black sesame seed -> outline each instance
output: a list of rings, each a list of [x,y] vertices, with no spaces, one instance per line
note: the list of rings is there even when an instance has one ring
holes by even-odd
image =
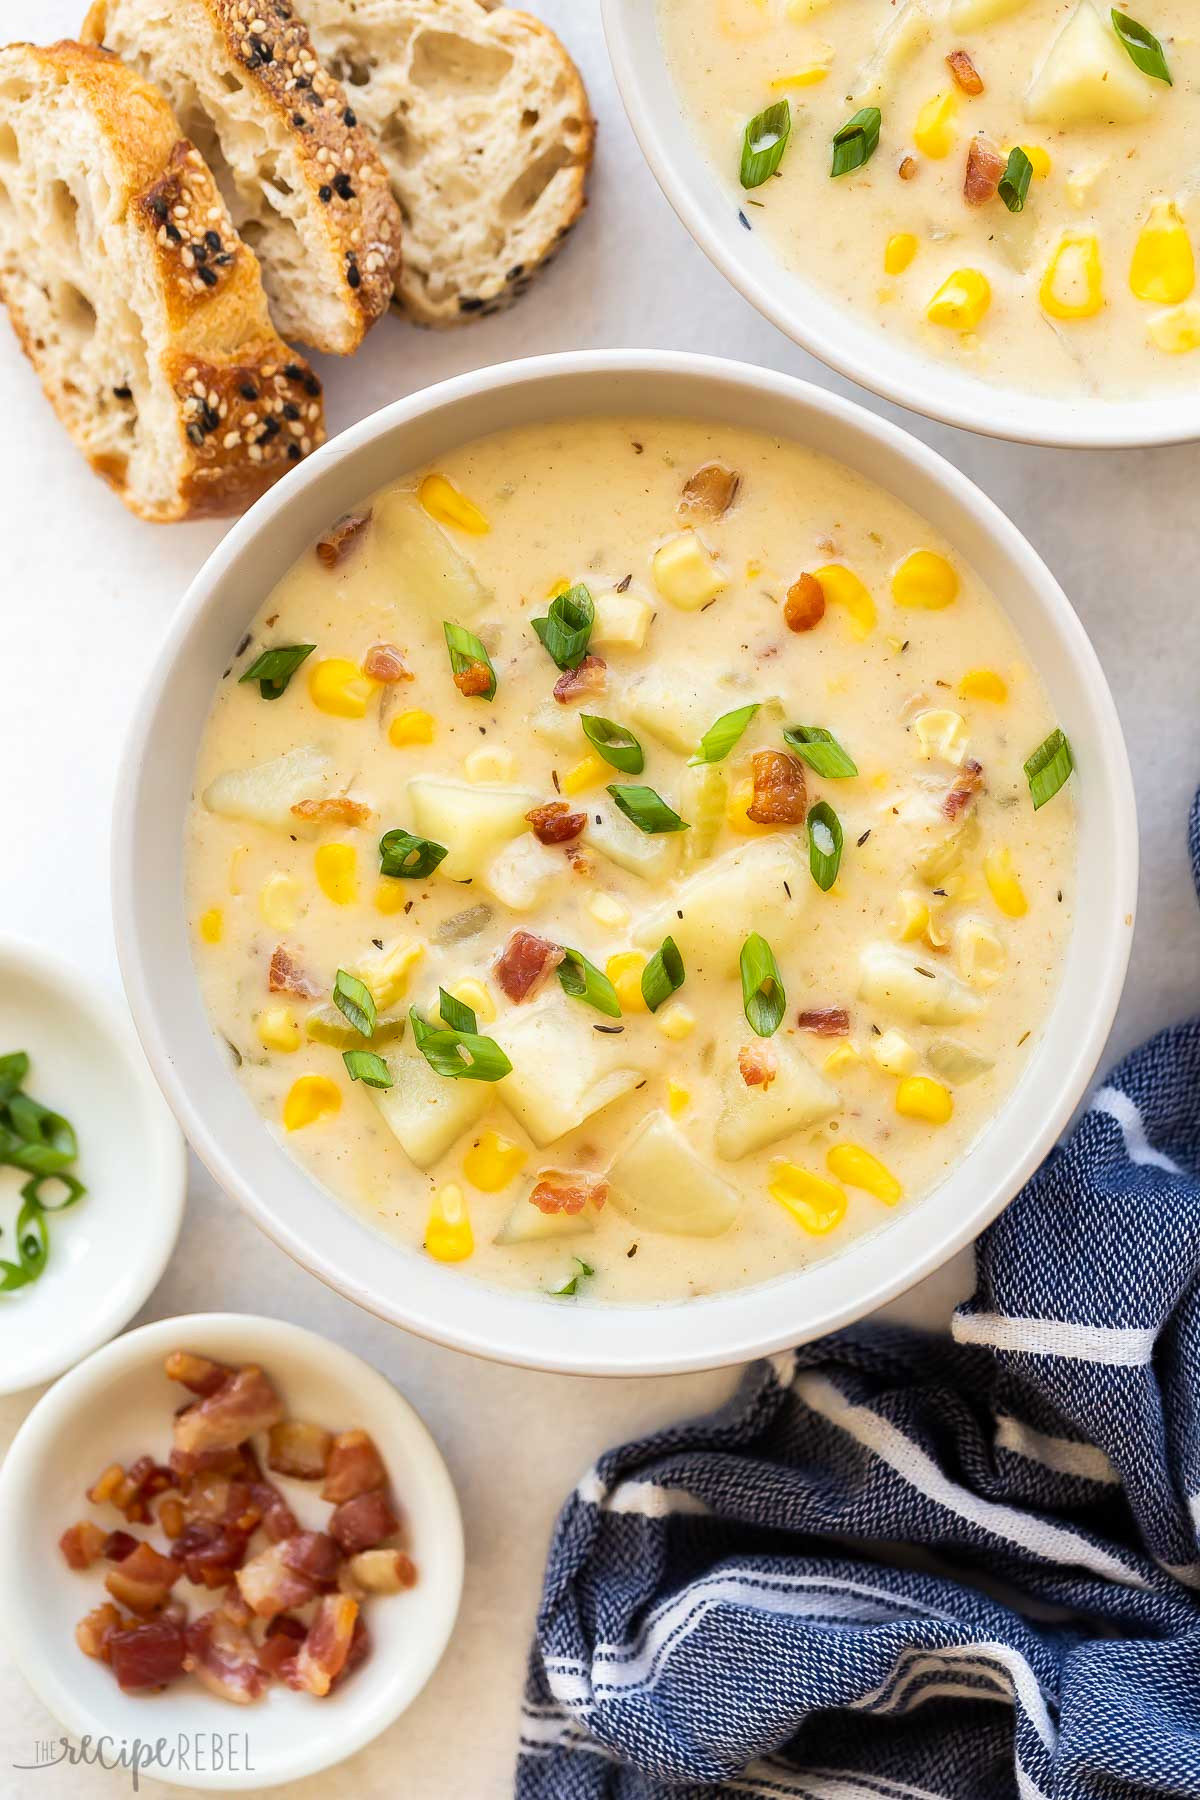
[[[204,441],[204,430],[198,422],[193,421],[186,427],[186,434],[190,442],[196,446],[201,446]]]
[[[294,362],[284,365],[283,373],[286,378],[292,381],[299,381],[303,379],[304,372],[301,366]]]
[[[194,258],[198,264],[203,264],[207,262],[208,254],[207,246],[201,241],[190,245]]]
[[[240,386],[239,391],[242,397],[248,401],[252,402],[258,399],[258,390],[250,383],[245,383]]]
[[[284,418],[290,421],[298,421],[301,416],[299,410],[293,402],[285,402],[282,410]]]
[[[154,195],[148,203],[150,212],[161,222],[166,219],[168,210],[167,201],[160,195]]]
[[[327,184],[323,184],[319,187],[318,196],[321,202],[327,203],[331,200],[333,191],[331,187]]]
[[[311,397],[315,398],[319,397],[322,391],[321,385],[318,379],[310,373],[304,377],[304,387],[307,394]]]
[[[127,400],[132,398],[132,389],[126,383],[113,388],[113,393],[116,398],[123,400]]]
[[[269,442],[279,434],[280,426],[274,418],[269,418],[265,423],[262,431],[257,440],[260,445]]]
[[[220,424],[220,414],[206,400],[201,407],[200,416],[203,428],[207,432],[214,432]]]
[[[202,282],[209,287],[213,287],[218,284],[219,277],[216,271],[206,266],[199,266],[197,272]]]
[[[293,125],[299,129],[303,130],[309,128],[308,123],[300,113],[293,113],[292,118]]]
[[[485,304],[483,298],[472,296],[459,296],[458,308],[460,312],[465,314],[479,312]]]
[[[299,90],[305,90],[310,88],[311,84],[308,78],[302,75],[295,76],[295,87]]]
[[[273,53],[269,45],[263,39],[255,37],[250,40],[254,51],[263,63],[271,63],[273,59]]]
[[[218,233],[212,229],[207,229],[204,235],[204,241],[208,249],[214,254],[220,252],[222,248],[222,241]]]
[[[234,261],[233,252],[223,252],[213,257],[214,264],[221,266],[226,266]]]
[[[176,226],[172,223],[168,222],[165,226],[165,233],[169,241],[175,244],[180,244],[182,241],[182,235]]]
[[[347,270],[347,283],[351,289],[358,289],[361,284],[361,274],[356,264],[351,264]]]
[[[349,128],[354,128],[357,124],[357,116],[351,107],[346,107],[342,113],[343,123]]]
[[[299,444],[293,443],[288,445],[287,451],[288,459],[293,462],[299,461],[302,454]]]
[[[349,177],[344,171],[340,171],[334,177],[333,186],[339,197],[345,201],[351,201],[354,197],[354,190]]]
[[[506,273],[505,279],[506,283],[510,283],[520,279],[524,272],[524,264],[518,263]]]
[[[245,67],[250,71],[254,71],[263,65],[263,60],[256,52],[243,59]]]

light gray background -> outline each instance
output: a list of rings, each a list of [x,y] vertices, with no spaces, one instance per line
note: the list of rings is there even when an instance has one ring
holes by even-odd
[[[497,1800],[509,1794],[520,1681],[548,1533],[562,1497],[602,1447],[723,1398],[731,1374],[606,1382],[509,1371],[421,1343],[362,1314],[289,1262],[194,1165],[186,1226],[174,1261],[142,1318],[224,1307],[290,1317],[348,1344],[390,1375],[425,1415],[447,1455],[465,1506],[469,1571],[457,1635],[438,1673],[406,1717],[350,1763],[290,1789],[296,1800]],[[119,743],[172,607],[224,528],[219,524],[154,528],[131,519],[71,451],[6,327],[0,324],[0,788],[4,795],[0,927],[36,938],[93,967],[118,988],[109,912],[109,820]],[[879,406],[951,458],[1004,507],[1050,563],[1088,625],[1113,686],[1133,758],[1143,844],[1141,907],[1129,981],[1113,1052],[1195,1008],[1200,998],[1200,927],[1186,867],[1186,810],[1200,767],[1197,493],[1200,489],[1200,447],[1099,454],[1030,450],[988,442]],[[513,313],[440,337],[384,320],[354,363],[325,365],[332,433],[398,396],[460,371],[529,354],[586,346],[658,346],[718,353],[783,369],[878,405],[792,346],[728,288],[691,243],[643,165],[611,80],[595,0],[532,0],[579,60],[600,125],[591,208],[562,258]],[[129,1791],[125,1775],[62,1769],[16,1773],[57,1729],[0,1651],[0,1793],[16,1800],[82,1800]],[[74,30],[84,0],[2,0],[3,35],[49,41]],[[971,1274],[967,1257],[907,1301],[909,1315],[939,1323]],[[6,1445],[37,1394],[0,1401],[0,1430]],[[150,1780],[141,1790],[153,1798],[173,1792]]]

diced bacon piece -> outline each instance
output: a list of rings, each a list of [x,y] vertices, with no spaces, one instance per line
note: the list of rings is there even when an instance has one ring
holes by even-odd
[[[352,1557],[346,1567],[350,1579],[361,1589],[369,1593],[390,1594],[405,1590],[415,1585],[417,1578],[417,1570],[410,1557],[401,1550],[376,1548],[361,1552]]]
[[[107,1561],[118,1563],[125,1561],[138,1546],[139,1540],[129,1532],[118,1529],[105,1536],[101,1552]]]
[[[252,1623],[255,1617],[253,1610],[235,1583],[230,1582],[225,1588],[219,1604],[219,1611],[237,1625],[247,1627]]]
[[[800,575],[787,591],[784,610],[785,623],[793,633],[803,633],[813,629],[822,619],[826,610],[826,602],[823,588],[816,576],[806,572]]]
[[[1007,163],[1005,158],[990,141],[980,134],[972,139],[968,152],[963,190],[966,201],[973,206],[983,206],[996,195],[1001,177],[1005,174]]]
[[[572,812],[566,803],[561,801],[548,803],[533,809],[524,816],[531,826],[534,834],[542,844],[550,846],[565,843],[578,837],[587,824],[587,815],[583,812]]]
[[[384,1489],[379,1488],[358,1495],[336,1507],[328,1521],[328,1533],[348,1556],[381,1544],[399,1529],[399,1521]]]
[[[778,1060],[773,1050],[763,1042],[740,1047],[738,1054],[738,1067],[746,1086],[761,1086],[764,1090],[775,1080],[778,1070]]]
[[[799,1028],[819,1036],[844,1036],[848,1034],[850,1027],[849,1011],[844,1008],[827,1007],[808,1009],[800,1012],[796,1020]]]
[[[123,1466],[118,1463],[112,1463],[106,1467],[90,1488],[86,1490],[86,1498],[94,1504],[112,1503],[115,1497],[121,1490],[126,1478]]]
[[[122,1512],[128,1522],[145,1523],[152,1517],[149,1501],[176,1484],[176,1476],[170,1468],[156,1463],[149,1455],[143,1455],[130,1465],[120,1487],[112,1497],[112,1501]]]
[[[379,643],[370,647],[362,661],[363,673],[374,681],[386,685],[415,679],[413,672],[408,668],[398,647],[390,643]]]
[[[108,1657],[119,1685],[125,1691],[160,1689],[185,1674],[186,1628],[177,1617],[163,1617],[154,1620],[135,1623],[128,1628],[112,1630],[107,1640]]]
[[[746,818],[761,824],[791,824],[803,822],[807,809],[807,785],[804,765],[799,759],[785,752],[774,750],[760,750],[752,757],[753,798],[746,810]]]
[[[254,1484],[252,1489],[253,1503],[260,1514],[262,1530],[272,1542],[279,1542],[291,1536],[300,1529],[295,1515],[284,1497],[272,1483],[264,1480]]]
[[[589,1202],[598,1211],[602,1209],[608,1197],[608,1183],[604,1179],[579,1172],[570,1172],[551,1169],[542,1171],[530,1195],[530,1203],[544,1214],[579,1214]]]
[[[260,1618],[270,1618],[279,1613],[305,1605],[315,1594],[317,1586],[303,1575],[288,1567],[285,1559],[288,1539],[258,1552],[238,1570],[236,1578],[239,1591],[254,1613]]]
[[[513,932],[494,966],[496,977],[506,997],[516,1003],[530,998],[563,960],[564,954],[562,948],[533,933],[518,929]]]
[[[267,1628],[263,1641],[258,1648],[258,1658],[261,1666],[275,1676],[282,1676],[284,1664],[292,1660],[306,1637],[306,1629],[301,1621],[287,1614],[282,1614],[271,1620]]]
[[[260,1666],[255,1645],[247,1630],[237,1624],[217,1608],[195,1619],[187,1628],[185,1665],[214,1695],[242,1705],[256,1701],[268,1687],[270,1676]]]
[[[269,968],[268,981],[269,991],[273,993],[288,993],[301,998],[316,998],[320,990],[310,979],[299,964],[281,944],[273,952]]]
[[[983,784],[983,766],[975,759],[967,758],[959,769],[954,785],[943,799],[942,810],[945,817],[952,821],[957,820],[973,803]]]
[[[260,1368],[250,1365],[239,1370],[214,1392],[177,1415],[174,1422],[174,1446],[185,1454],[193,1455],[209,1449],[238,1445],[256,1433],[267,1430],[283,1416],[283,1407],[277,1392]]]
[[[102,1554],[106,1540],[106,1533],[92,1522],[84,1520],[66,1529],[60,1536],[59,1547],[69,1567],[77,1571],[87,1569]]]
[[[357,1601],[347,1595],[333,1594],[322,1598],[306,1637],[295,1657],[285,1668],[284,1675],[290,1686],[323,1698],[328,1693],[334,1680],[346,1664],[359,1610]]]
[[[97,1660],[109,1661],[109,1643],[113,1632],[131,1626],[135,1621],[128,1615],[122,1614],[118,1608],[110,1602],[105,1602],[80,1619],[75,1628],[75,1642],[85,1654]]]
[[[157,1520],[167,1538],[172,1541],[179,1537],[184,1528],[186,1520],[182,1502],[176,1496],[169,1496],[163,1500],[158,1509]]]
[[[955,81],[961,91],[973,97],[984,92],[984,83],[975,66],[971,57],[965,50],[957,49],[946,55],[945,60]]]
[[[606,664],[602,658],[593,654],[587,654],[576,668],[563,671],[555,683],[553,690],[554,700],[564,705],[576,699],[603,693],[607,686]]]
[[[318,1587],[332,1587],[336,1582],[343,1554],[337,1543],[328,1533],[313,1531],[298,1531],[279,1545],[285,1567]]]
[[[345,795],[339,795],[322,798],[305,799],[292,805],[291,814],[304,821],[322,823],[334,823],[354,827],[365,825],[372,817],[372,808]]]
[[[345,1660],[340,1670],[331,1683],[332,1688],[338,1687],[366,1660],[371,1648],[371,1640],[364,1616],[361,1609],[355,1620]]]
[[[181,1571],[176,1561],[163,1555],[147,1542],[143,1541],[114,1567],[105,1578],[105,1586],[114,1600],[138,1614],[149,1614],[161,1609]]]
[[[189,1495],[197,1481],[213,1476],[242,1477],[259,1473],[247,1444],[218,1446],[193,1454],[185,1454],[176,1447],[171,1450],[168,1460],[183,1492]]]
[[[714,522],[724,516],[733,504],[740,486],[741,475],[718,462],[710,462],[697,469],[685,482],[677,509],[680,519],[691,524]]]
[[[231,1367],[202,1356],[178,1349],[167,1356],[164,1367],[168,1378],[181,1384],[200,1397],[206,1397],[215,1392],[234,1371]]]
[[[370,1435],[363,1429],[354,1429],[336,1434],[331,1447],[327,1475],[321,1491],[321,1498],[337,1506],[374,1488],[387,1486],[387,1473],[381,1457]]]
[[[198,1520],[185,1524],[180,1534],[171,1543],[171,1559],[179,1564],[190,1583],[214,1589],[227,1585],[244,1562],[250,1533],[220,1523]]]
[[[244,1480],[213,1471],[200,1471],[189,1485],[186,1501],[186,1514],[189,1522],[200,1521],[230,1525],[248,1532],[257,1524],[261,1515],[255,1501],[251,1484]]]
[[[464,697],[472,697],[487,694],[492,686],[494,678],[493,673],[486,663],[476,660],[471,662],[461,669],[456,669],[452,675],[453,683]]]
[[[309,1480],[322,1479],[326,1473],[333,1439],[331,1434],[322,1427],[302,1421],[286,1419],[271,1427],[268,1442],[267,1465],[275,1472],[294,1479]]]
[[[325,568],[334,569],[349,555],[370,523],[372,515],[370,510],[362,514],[345,513],[314,545],[316,556]]]

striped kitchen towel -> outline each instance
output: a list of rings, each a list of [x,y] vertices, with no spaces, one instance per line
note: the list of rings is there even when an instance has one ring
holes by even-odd
[[[955,1316],[952,1339],[876,1324],[845,1331],[750,1368],[738,1397],[715,1415],[606,1453],[565,1505],[553,1537],[522,1722],[517,1800],[708,1800],[711,1795],[813,1800],[1127,1800],[1200,1791],[1200,1020],[1161,1033],[1117,1068],[1071,1136],[979,1242],[977,1293]],[[1192,819],[1193,859],[1200,885],[1200,803]]]

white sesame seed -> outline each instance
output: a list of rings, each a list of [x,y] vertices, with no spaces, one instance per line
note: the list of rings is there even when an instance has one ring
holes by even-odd
[[[293,437],[299,437],[303,435],[303,425],[301,421],[288,421],[288,430]]]
[[[306,434],[301,437],[301,449],[304,454],[308,454],[312,447],[312,441],[309,435]]]
[[[225,449],[231,449],[237,445],[240,440],[240,431],[234,430],[226,433],[222,439],[222,444]]]
[[[253,410],[246,412],[243,418],[243,424],[247,429],[257,424],[259,415],[256,411]]]
[[[195,259],[194,254],[189,247],[184,246],[181,252],[181,259],[185,267],[191,269],[195,267]]]
[[[263,455],[262,449],[257,443],[253,443],[248,446],[248,454],[251,460],[257,463],[262,461]]]

